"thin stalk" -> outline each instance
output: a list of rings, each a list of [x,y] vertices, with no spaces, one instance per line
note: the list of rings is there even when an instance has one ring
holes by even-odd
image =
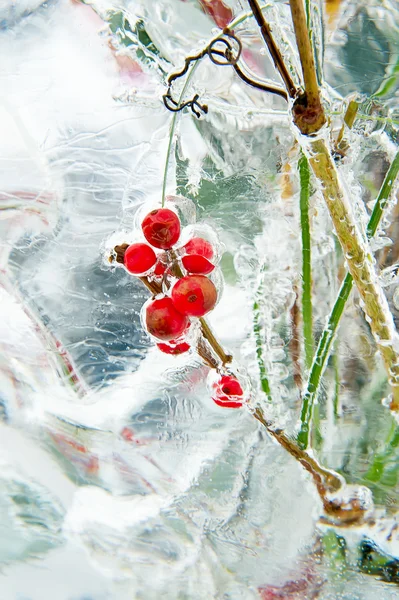
[[[302,133],[308,135],[317,132],[322,126],[326,120],[323,108],[321,104],[312,45],[310,40],[306,14],[303,0],[290,0],[290,6],[298,50],[299,52],[303,76],[305,90],[304,94],[300,95],[294,105],[293,110],[294,122]]]
[[[373,482],[380,481],[384,472],[386,464],[393,454],[396,449],[399,445],[399,429],[395,422],[392,422],[391,428],[384,446],[384,451],[375,455],[372,463],[364,477],[365,480]]]
[[[161,206],[164,207],[166,190],[167,178],[169,167],[170,160],[173,144],[173,139],[175,131],[177,121],[177,117],[178,113],[174,112],[171,120],[169,134],[168,144],[165,162],[162,190],[162,199]],[[198,60],[192,67],[186,78],[185,82],[179,97],[178,104],[181,104],[189,86],[192,78],[199,64]]]
[[[307,106],[319,107],[320,103],[319,88],[317,80],[314,58],[309,36],[307,21],[303,0],[290,0],[290,5],[296,38],[303,74],[304,85],[307,97]]]
[[[272,36],[270,28],[263,15],[262,10],[257,1],[258,0],[248,0],[248,3],[252,11],[254,17],[260,29],[263,38],[268,48],[274,63],[284,83],[290,97],[294,99],[297,95],[298,91],[285,64],[281,53]]]
[[[223,348],[219,343],[213,333],[209,325],[203,317],[199,319],[201,327],[201,331],[203,336],[208,342],[216,354],[220,359],[224,366],[232,361],[232,355],[226,354]]]
[[[299,298],[296,286],[292,289],[295,294],[295,300],[290,310],[291,328],[291,338],[289,344],[289,349],[291,357],[294,383],[301,392],[303,386],[302,377],[302,371],[300,361],[301,354],[299,329],[300,315],[300,310],[298,306]]]
[[[262,338],[262,330],[260,322],[260,305],[258,300],[255,300],[253,307],[253,328],[255,337],[256,353],[260,377],[261,388],[267,397],[268,401],[271,402],[272,400],[271,391],[269,381],[267,375],[266,366],[264,361],[263,354],[264,341]]]
[[[176,127],[178,113],[174,112],[171,120],[169,134],[168,145],[167,149],[164,169],[162,191],[161,204],[164,208],[165,201],[167,178],[172,150],[173,144],[173,139]],[[198,60],[191,68],[190,72],[188,74],[178,100],[179,105],[181,104],[193,77],[199,64]],[[248,12],[239,16],[228,24],[227,29],[232,30],[250,18],[254,16],[252,12]],[[267,9],[267,6],[263,6],[259,9],[260,11]]]
[[[253,416],[263,425],[271,436],[294,458],[300,463],[311,476],[321,499],[326,515],[334,521],[342,525],[349,525],[362,522],[365,514],[365,507],[362,506],[355,494],[348,500],[348,495],[343,493],[341,498],[335,494],[346,486],[344,479],[335,472],[320,465],[317,460],[298,445],[295,440],[290,437],[282,430],[275,427],[265,416],[261,408],[257,407],[253,412]]]
[[[322,375],[325,369],[335,335],[344,309],[351,292],[353,285],[353,276],[348,272],[339,291],[338,296],[319,341],[316,352],[308,379],[306,392],[303,397],[301,416],[301,429],[298,435],[298,442],[305,448],[308,446],[310,425],[314,403],[317,396]],[[369,239],[374,236],[381,221],[382,216],[399,171],[399,151],[395,157],[386,175],[375,203],[367,228],[367,235]]]
[[[343,138],[345,131],[345,125],[350,129],[351,129],[356,118],[359,106],[358,102],[352,100],[349,104],[345,113],[344,118],[344,123],[341,128],[336,141],[336,147],[338,148]]]
[[[369,239],[374,236],[381,221],[382,216],[385,209],[393,186],[399,171],[399,151],[395,157],[385,177],[379,193],[376,200],[367,228],[367,235]]]
[[[305,353],[305,362],[307,370],[311,368],[313,356],[313,330],[312,307],[312,283],[311,260],[311,242],[309,216],[310,178],[309,162],[303,153],[298,163],[300,182],[300,216],[302,243],[302,308],[303,330]]]

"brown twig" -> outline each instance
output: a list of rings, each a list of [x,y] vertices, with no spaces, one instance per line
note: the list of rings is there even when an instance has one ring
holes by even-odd
[[[257,407],[253,413],[254,417],[263,425],[271,436],[294,458],[299,462],[312,477],[322,502],[327,518],[341,525],[360,524],[364,519],[366,512],[370,507],[363,504],[354,492],[352,495],[340,492],[345,492],[346,484],[343,478],[333,471],[323,467],[310,455],[304,450],[299,447],[297,443],[280,429],[275,428],[272,422],[266,419],[261,408]]]
[[[290,312],[291,320],[292,336],[289,344],[293,365],[293,376],[295,384],[300,391],[302,390],[302,378],[300,360],[300,341],[299,330],[300,310],[298,304],[298,292],[296,288],[294,289],[295,295],[295,301]]]
[[[224,350],[217,340],[205,318],[199,318],[202,333],[204,337],[209,343],[212,348],[220,359],[223,366],[231,362],[233,357],[228,354],[226,354]]]
[[[280,51],[275,42],[271,33],[271,30],[258,4],[257,0],[248,0],[248,3],[258,24],[263,38],[269,50],[270,54],[277,69],[286,87],[289,96],[294,99],[298,96],[298,91],[291,77],[285,64]]]

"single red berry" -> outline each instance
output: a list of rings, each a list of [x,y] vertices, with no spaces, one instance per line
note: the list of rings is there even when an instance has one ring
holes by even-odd
[[[236,377],[232,375],[223,375],[219,380],[212,385],[214,389],[212,400],[219,406],[227,408],[241,408],[244,402],[244,393],[240,383]]]
[[[131,245],[126,249],[124,257],[124,264],[127,270],[134,275],[138,275],[146,272],[153,267],[157,259],[154,250],[148,245],[144,243],[136,243]]]
[[[211,260],[214,254],[213,248],[210,242],[203,238],[199,237],[194,237],[185,244],[183,248],[187,254],[192,255],[199,255],[204,257]]]
[[[202,256],[198,255],[187,255],[182,258],[182,263],[184,267],[189,273],[206,275],[210,273],[214,270],[215,266],[206,258]]]
[[[146,306],[145,313],[145,321],[148,332],[155,337],[161,340],[171,340],[180,336],[186,329],[189,324],[188,318],[177,310],[171,298],[165,296],[164,298],[153,300]]]
[[[213,309],[217,300],[217,291],[215,286],[212,281],[203,275],[189,275],[179,280],[174,286],[172,290],[172,298],[175,308],[180,312],[185,315],[197,317],[201,317]]]
[[[167,354],[174,355],[179,355],[186,352],[190,349],[190,345],[186,342],[176,343],[174,344],[172,339],[169,343],[157,343],[158,349]]]
[[[183,248],[186,254],[183,256],[182,261],[184,268],[190,273],[207,275],[212,272],[215,267],[210,261],[214,254],[213,247],[208,241],[203,238],[197,237],[193,237]]]
[[[171,248],[178,240],[180,236],[180,221],[177,215],[169,209],[163,208],[152,210],[145,218],[142,223],[142,227],[143,233],[147,241],[154,247],[166,250]]]

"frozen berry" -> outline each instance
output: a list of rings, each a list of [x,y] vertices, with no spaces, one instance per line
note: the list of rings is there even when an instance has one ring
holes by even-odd
[[[232,375],[223,375],[217,382],[213,383],[213,393],[212,400],[219,406],[227,408],[241,408],[244,402],[244,393],[240,383],[236,377]]]
[[[152,210],[145,218],[142,223],[142,227],[143,233],[147,241],[154,247],[162,249],[170,249],[178,241],[180,234],[180,221],[177,215],[169,209],[163,208]]]
[[[173,343],[172,339],[170,343],[158,343],[157,345],[158,349],[167,354],[174,355],[179,355],[186,352],[190,349],[190,345],[185,342],[177,343]]]
[[[194,237],[188,242],[183,247],[186,253],[190,255],[199,255],[204,257],[208,259],[212,259],[214,252],[211,243],[203,238],[199,237]]]
[[[172,299],[168,297],[164,297],[150,302],[145,309],[145,322],[148,332],[155,337],[161,340],[171,340],[180,336],[186,329],[189,324],[188,318],[177,310],[174,305]]]
[[[153,267],[157,259],[154,250],[149,245],[142,243],[136,243],[129,246],[126,250],[124,256],[124,265],[129,272],[136,275],[144,273]]]
[[[203,275],[189,275],[179,280],[174,286],[172,290],[172,298],[175,308],[180,312],[185,315],[197,317],[201,317],[213,309],[217,300],[217,291],[215,286],[212,281]]]
[[[210,273],[214,270],[215,266],[206,258],[202,256],[198,255],[187,255],[182,258],[182,262],[184,267],[189,273],[198,274],[202,274],[206,275]]]
[[[207,240],[199,237],[194,237],[182,248],[186,253],[182,259],[183,267],[190,273],[208,275],[215,267],[210,261],[214,254],[212,246]]]

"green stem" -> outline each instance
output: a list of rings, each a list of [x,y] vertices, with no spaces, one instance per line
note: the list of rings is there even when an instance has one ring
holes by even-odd
[[[385,177],[373,209],[367,228],[367,235],[369,239],[374,236],[378,227],[385,209],[394,183],[399,171],[399,151],[395,157]]]
[[[262,337],[262,330],[260,322],[260,305],[258,300],[255,300],[253,307],[253,327],[254,331],[256,348],[256,352],[260,376],[261,390],[265,393],[270,403],[272,400],[271,391],[269,381],[267,375],[266,368],[263,356],[264,346],[264,341]]]
[[[399,445],[399,429],[396,423],[393,422],[387,439],[384,445],[384,451],[375,455],[372,463],[364,477],[365,480],[372,482],[376,482],[380,481],[383,475],[387,461],[391,458],[394,452]]]
[[[300,217],[302,241],[302,307],[303,329],[305,352],[305,360],[306,368],[310,369],[313,357],[313,333],[312,310],[312,284],[311,261],[311,242],[309,218],[310,178],[310,173],[309,164],[307,158],[302,154],[298,164],[300,181]]]
[[[322,375],[326,366],[330,351],[343,311],[352,289],[353,285],[353,276],[348,272],[339,291],[337,299],[334,305],[322,334],[320,338],[309,376],[307,386],[306,392],[303,397],[301,416],[301,427],[298,437],[298,441],[302,447],[307,448],[309,441],[309,433],[314,403],[317,396]],[[367,235],[369,239],[374,236],[380,222],[391,192],[393,186],[399,171],[399,151],[395,157],[387,173],[375,203],[367,228]]]
[[[171,121],[169,133],[169,137],[165,163],[163,180],[162,193],[162,201],[161,206],[164,207],[166,190],[167,178],[169,167],[170,160],[173,144],[173,139],[176,127],[178,113],[174,111]],[[198,60],[192,67],[189,73],[186,78],[185,82],[179,97],[178,102],[179,106],[181,104],[188,88],[192,78],[199,64]]]

